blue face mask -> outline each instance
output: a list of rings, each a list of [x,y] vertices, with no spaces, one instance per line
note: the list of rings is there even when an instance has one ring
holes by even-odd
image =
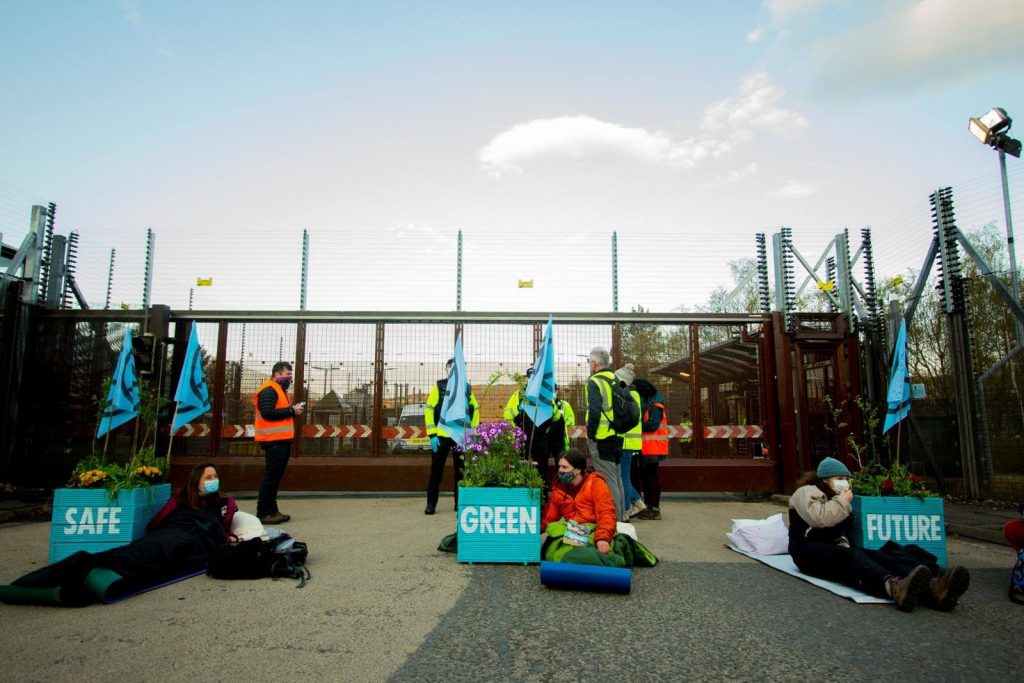
[[[576,476],[575,472],[571,471],[566,472],[562,471],[558,471],[557,475],[560,482],[564,484],[568,485],[572,483]]]
[[[207,480],[202,483],[202,489],[204,494],[207,495],[214,494],[219,492],[219,479],[215,479],[213,480]]]

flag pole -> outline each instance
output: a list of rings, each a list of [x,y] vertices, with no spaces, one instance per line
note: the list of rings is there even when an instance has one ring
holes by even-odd
[[[171,449],[176,430],[174,428],[178,413],[178,404],[176,400],[174,414],[172,418],[171,427],[168,442],[166,457],[168,469],[170,469],[171,455]]]
[[[897,433],[896,456],[896,462],[899,463],[900,461],[901,437],[901,432],[902,424],[903,420],[901,419],[897,425]]]

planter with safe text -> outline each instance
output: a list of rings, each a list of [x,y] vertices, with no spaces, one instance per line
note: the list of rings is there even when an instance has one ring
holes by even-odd
[[[56,562],[78,551],[97,552],[124,545],[144,535],[148,524],[170,497],[172,485],[165,483],[146,487],[122,489],[112,499],[108,490],[100,488],[84,489],[70,488],[56,489],[54,493],[49,551],[49,562]]]

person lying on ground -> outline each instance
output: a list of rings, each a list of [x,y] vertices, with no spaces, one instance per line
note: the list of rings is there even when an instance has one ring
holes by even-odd
[[[919,602],[942,611],[951,611],[969,585],[970,577],[966,568],[954,565],[943,571],[938,565],[934,556],[916,545],[901,545],[890,541],[879,550],[851,547],[853,524],[851,501],[853,497],[849,482],[850,472],[844,464],[832,457],[826,457],[815,472],[810,474],[789,499],[789,552],[800,571],[808,575],[844,584],[878,597],[890,597],[900,611],[912,611]]]
[[[126,545],[93,554],[79,551],[58,562],[25,575],[9,586],[0,586],[0,598],[5,602],[22,602],[68,606],[83,606],[99,600],[127,595],[204,570],[209,552],[229,540],[231,522],[238,507],[234,500],[220,494],[218,474],[212,462],[194,467],[183,490],[177,491],[153,520],[146,535]]]

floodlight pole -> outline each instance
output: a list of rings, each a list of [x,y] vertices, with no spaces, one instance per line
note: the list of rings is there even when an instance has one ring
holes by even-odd
[[[1006,165],[1006,156],[1003,148],[999,145],[998,150],[1001,177],[1008,250],[1012,292],[1015,302],[1021,303],[1016,260],[1014,238],[1009,193]],[[1024,327],[1015,319],[1016,340],[1018,346],[1024,345]]]

